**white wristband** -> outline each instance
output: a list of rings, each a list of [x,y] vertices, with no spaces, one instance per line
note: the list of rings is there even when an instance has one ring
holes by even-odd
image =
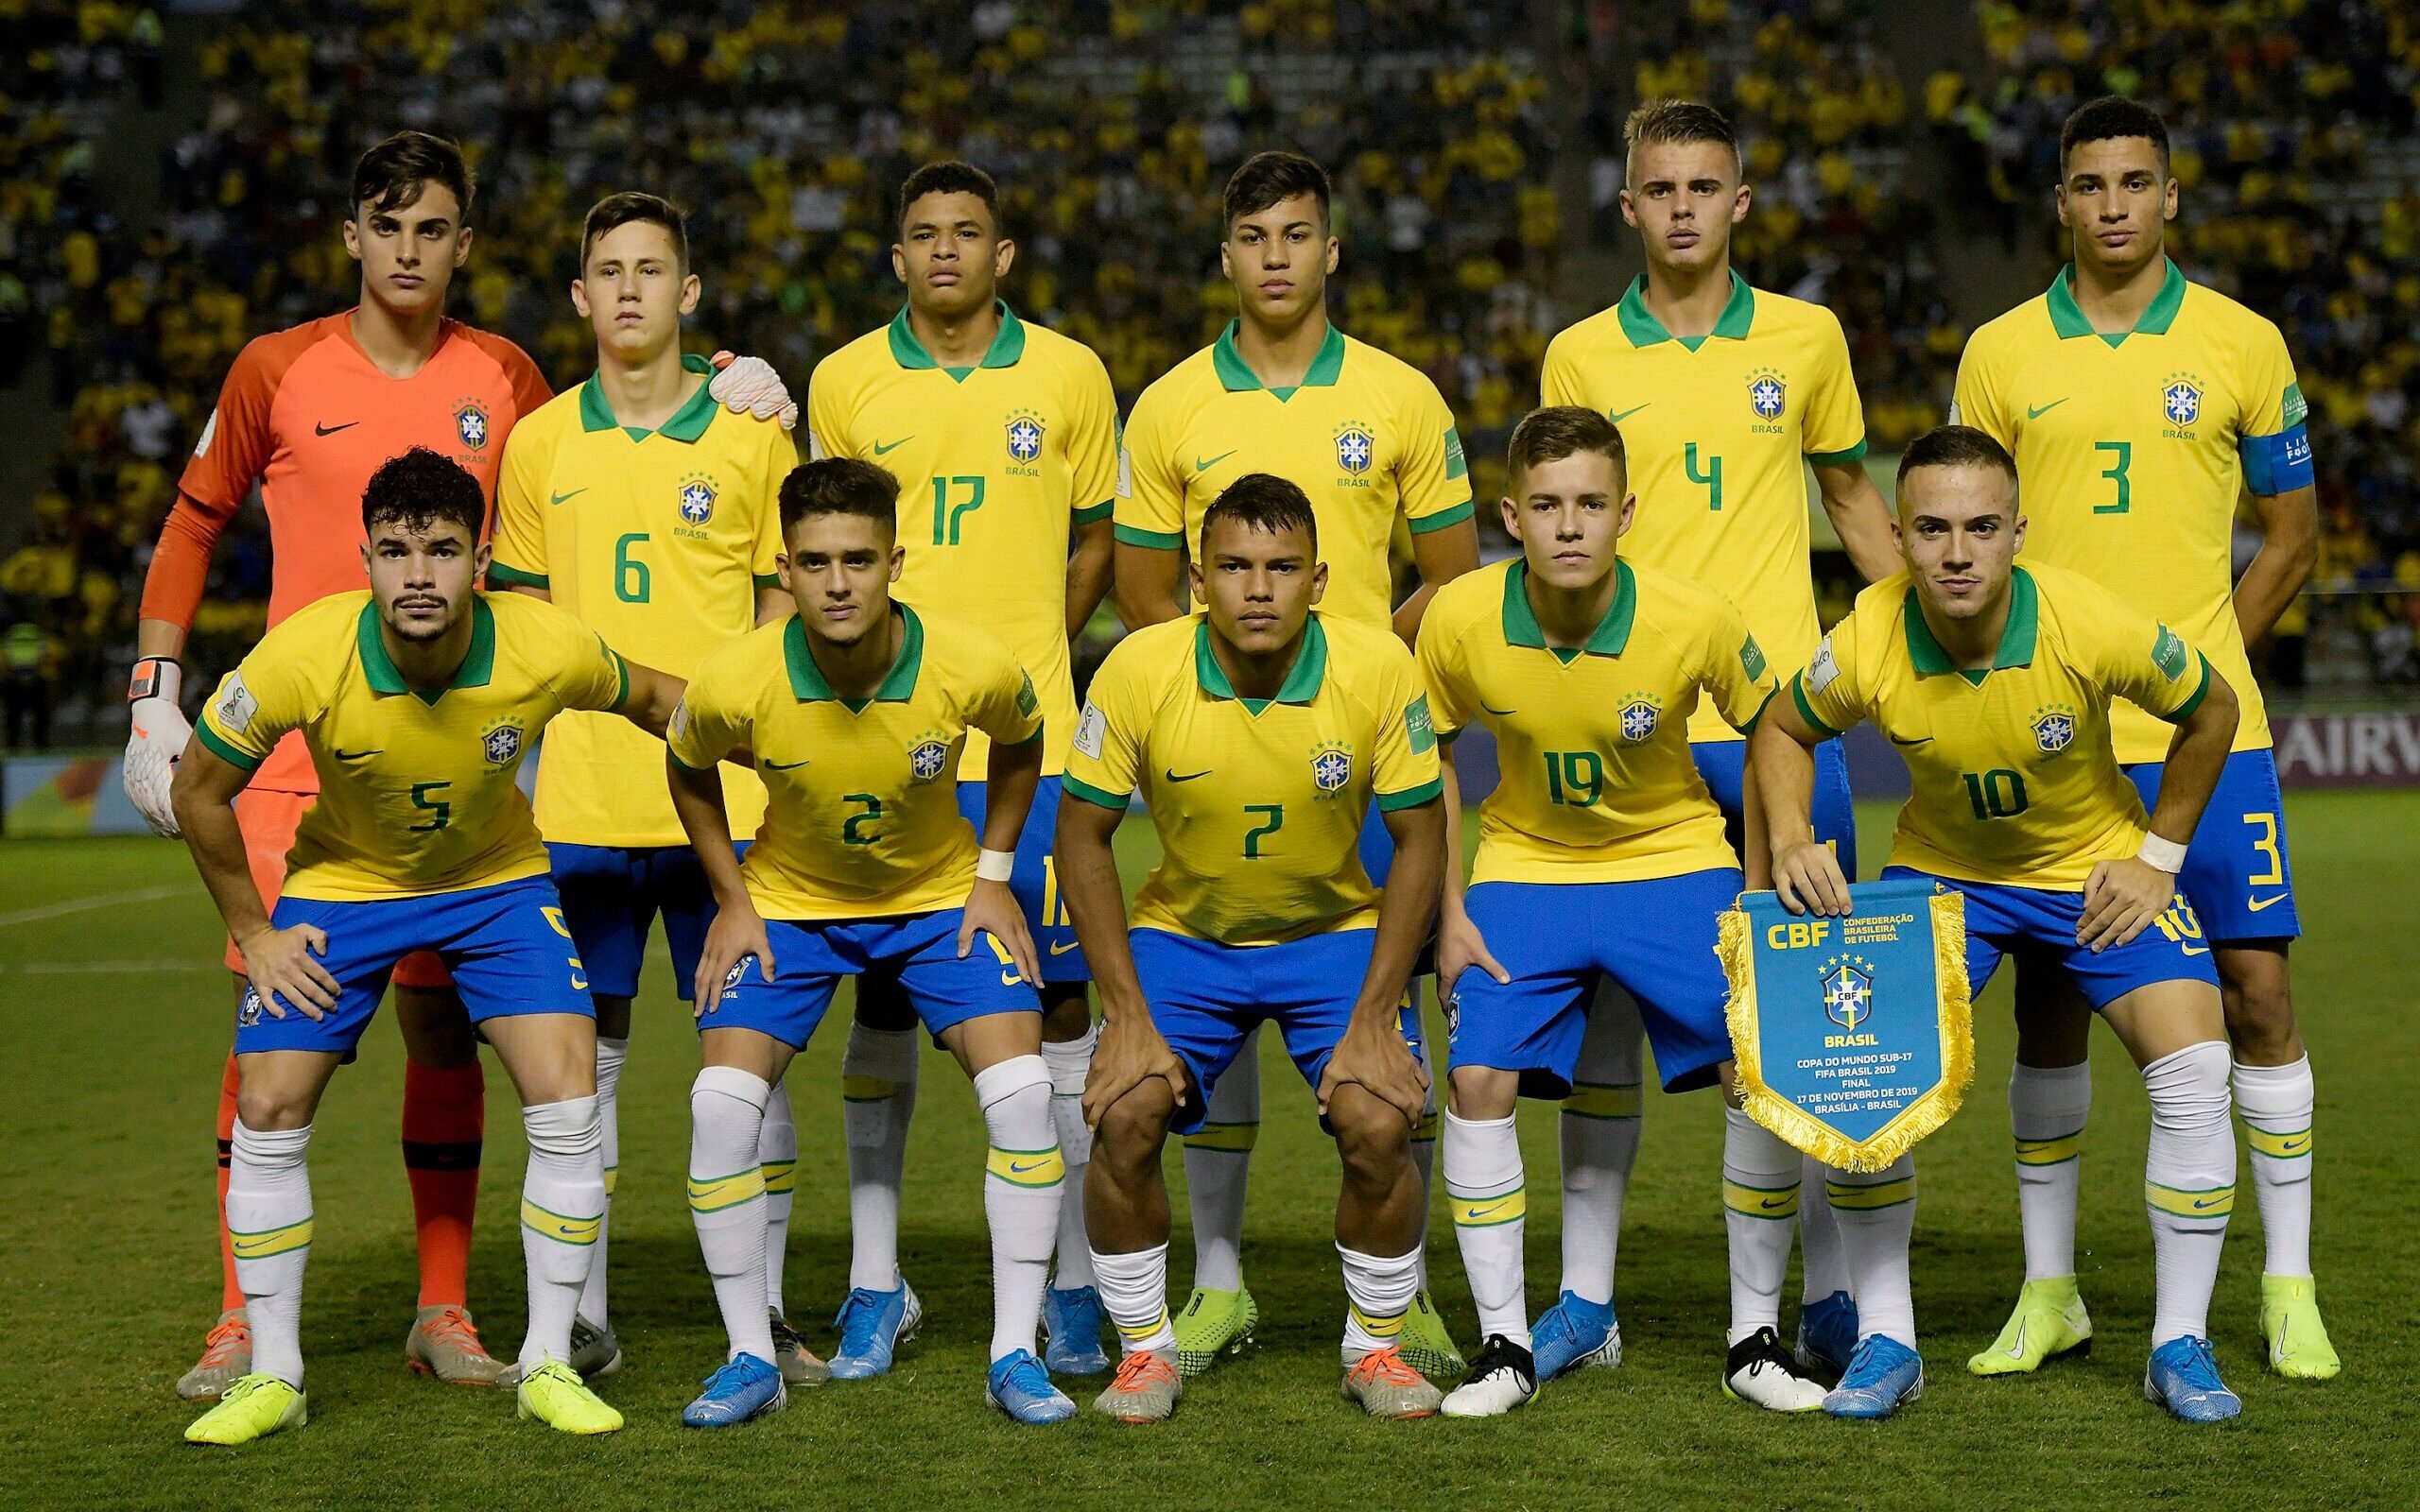
[[[2187,857],[2188,847],[2167,839],[2155,833],[2147,833],[2138,851],[2138,858],[2171,877],[2179,874]]]
[[[1009,883],[1012,876],[1016,852],[1010,850],[1001,850],[985,848],[978,850],[978,859],[976,873],[977,880],[999,883]]]

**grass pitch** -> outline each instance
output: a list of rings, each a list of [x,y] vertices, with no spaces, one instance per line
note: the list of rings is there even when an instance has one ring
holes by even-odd
[[[2110,1037],[2100,1037],[2079,1246],[2098,1352],[2027,1379],[1974,1381],[1962,1363],[1992,1339],[2022,1276],[2002,1090],[2012,1044],[2003,980],[1977,1014],[1980,1070],[1965,1111],[1922,1149],[1914,1280],[1930,1380],[1925,1400],[1885,1425],[1772,1418],[1720,1398],[1717,1382],[1727,1302],[1715,1094],[1652,1099],[1624,1234],[1618,1292],[1627,1363],[1548,1387],[1529,1410],[1495,1422],[1374,1425],[1336,1400],[1341,1291],[1331,1244],[1334,1160],[1282,1050],[1265,1045],[1266,1123],[1253,1174],[1245,1268],[1264,1311],[1260,1347],[1195,1383],[1172,1424],[1130,1430],[1091,1414],[1053,1431],[1012,1428],[981,1403],[990,1289],[979,1197],[980,1120],[953,1063],[928,1052],[909,1176],[902,1262],[929,1309],[925,1333],[888,1379],[797,1392],[786,1414],[734,1432],[684,1432],[676,1416],[723,1346],[682,1194],[694,1039],[654,959],[622,1088],[622,1169],[611,1243],[614,1318],[630,1365],[603,1388],[631,1425],[607,1441],[575,1441],[514,1420],[510,1396],[432,1385],[401,1366],[416,1282],[407,1189],[396,1149],[401,1048],[382,1023],[323,1105],[312,1151],[318,1226],[304,1321],[314,1418],[307,1428],[233,1453],[185,1447],[172,1385],[216,1309],[210,1119],[232,1005],[216,919],[180,848],[147,840],[10,843],[0,855],[0,1018],[16,1087],[0,1122],[0,1507],[844,1505],[1177,1506],[1405,1504],[2046,1507],[2177,1500],[2199,1507],[2420,1505],[2420,1447],[2410,1429],[2419,1290],[2403,1182],[2410,1176],[2411,897],[2420,794],[2300,795],[2289,806],[2304,919],[2296,989],[2320,1083],[2316,1252],[2323,1304],[2348,1370],[2327,1386],[2288,1384],[2265,1374],[2256,1330],[2259,1224],[2247,1173],[2212,1317],[2222,1366],[2247,1404],[2239,1424],[2213,1431],[2173,1426],[2138,1391],[2152,1301],[2151,1242],[2137,1195],[2148,1114],[2138,1079]],[[790,1313],[821,1352],[846,1280],[845,1179],[837,1108],[840,1032],[827,1029],[791,1074],[803,1145],[787,1286]],[[523,1323],[515,1202],[524,1152],[509,1084],[494,1065],[473,1303],[493,1349],[509,1357]],[[1532,1190],[1531,1305],[1550,1302],[1558,1261],[1554,1115],[1540,1106],[1523,1115]],[[1437,1295],[1471,1348],[1469,1299],[1441,1206],[1429,1237]],[[1869,806],[1866,854],[1879,864],[1889,813]],[[1174,1281],[1190,1274],[1180,1220]]]

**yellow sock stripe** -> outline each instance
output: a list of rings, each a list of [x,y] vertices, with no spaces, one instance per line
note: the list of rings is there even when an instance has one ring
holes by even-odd
[[[1800,1188],[1798,1183],[1772,1189],[1755,1188],[1726,1179],[1723,1183],[1723,1201],[1727,1210],[1748,1216],[1765,1219],[1783,1220],[1794,1218],[1799,1211]]]
[[[1373,1337],[1385,1340],[1397,1336],[1405,1324],[1407,1314],[1401,1313],[1381,1318],[1371,1316],[1357,1306],[1348,1302],[1349,1312],[1354,1321],[1365,1332]]]
[[[2290,1131],[2269,1131],[2248,1124],[2245,1126],[2249,1143],[2254,1154],[2273,1159],[2288,1160],[2308,1158],[2312,1153],[2312,1131],[2309,1127]]]
[[[556,1213],[526,1198],[521,1202],[520,1216],[524,1226],[546,1238],[579,1246],[593,1246],[599,1235],[603,1220],[601,1215],[584,1218],[573,1217]]]
[[[1414,1143],[1434,1142],[1440,1138],[1441,1117],[1439,1113],[1433,1110],[1426,1113],[1413,1125],[1411,1138]]]
[[[1232,1124],[1205,1123],[1200,1129],[1183,1138],[1185,1148],[1248,1154],[1256,1144],[1258,1122]]]
[[[1616,1085],[1575,1083],[1570,1093],[1561,1105],[1565,1114],[1600,1120],[1641,1118],[1643,1108],[1642,1089],[1639,1084]]]
[[[1153,1336],[1161,1331],[1171,1327],[1169,1316],[1164,1305],[1154,1321],[1139,1329],[1132,1329],[1121,1324],[1115,1324],[1121,1337],[1128,1341],[1137,1342]]]
[[[2080,1158],[2083,1130],[2073,1134],[2051,1139],[2038,1140],[2015,1139],[2014,1143],[2016,1163],[2022,1166],[2042,1167],[2065,1163]]]
[[[1825,1188],[1830,1205],[1837,1211],[1872,1211],[1901,1205],[1915,1199],[1914,1178],[1910,1177],[1874,1184],[1852,1184],[1826,1179]]]
[[[987,1159],[987,1172],[1017,1187],[1045,1188],[1059,1184],[1065,1177],[1065,1165],[1060,1150],[1055,1146],[1046,1150],[1019,1151],[990,1147]]]
[[[795,1160],[764,1162],[759,1168],[764,1179],[764,1189],[769,1195],[794,1193],[796,1181]]]
[[[2207,1189],[2179,1189],[2147,1181],[2144,1188],[2145,1202],[2154,1211],[2187,1220],[2221,1220],[2231,1216],[2235,1194],[2234,1184]]]
[[[617,1185],[618,1168],[609,1166],[604,1169],[603,1174],[604,1190],[609,1199],[614,1194]]]
[[[719,1177],[701,1177],[692,1175],[687,1178],[688,1204],[694,1213],[713,1212],[761,1196],[767,1189],[763,1167],[758,1166]]]
[[[841,1088],[844,1100],[851,1102],[871,1102],[886,1100],[897,1092],[899,1084],[891,1079],[864,1075],[845,1075],[842,1080]]]
[[[304,1246],[312,1243],[314,1225],[313,1219],[306,1218],[298,1223],[264,1230],[250,1232],[229,1230],[233,1256],[237,1261],[263,1260]]]
[[[1491,1227],[1521,1220],[1526,1216],[1526,1187],[1508,1194],[1492,1197],[1467,1197],[1448,1193],[1453,1223],[1459,1228]]]

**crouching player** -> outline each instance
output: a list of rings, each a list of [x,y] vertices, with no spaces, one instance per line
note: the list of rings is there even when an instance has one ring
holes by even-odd
[[[521,1210],[530,1322],[520,1354],[519,1414],[577,1435],[613,1432],[623,1422],[568,1366],[571,1327],[605,1206],[592,1004],[517,770],[532,738],[562,709],[615,712],[660,736],[682,691],[680,681],[624,662],[570,614],[523,597],[474,592],[490,554],[478,541],[487,505],[479,481],[455,463],[418,447],[374,472],[361,503],[369,590],[324,597],[271,630],[215,693],[173,781],[175,813],[203,879],[247,960],[250,987],[238,1008],[235,1049],[240,1086],[226,1215],[253,1333],[252,1369],[185,1432],[190,1442],[237,1445],[308,1420],[298,1325],[314,1218],[306,1159],[314,1111],[332,1075],[364,1034],[398,959],[432,950],[450,970],[471,1019],[500,1056],[522,1096],[529,1153]],[[321,800],[302,819],[275,914],[266,913],[248,868],[233,801],[282,736],[300,730],[321,784]]]
[[[1170,1210],[1160,1163],[1166,1135],[1198,1128],[1213,1089],[1260,1022],[1273,1020],[1317,1100],[1344,1166],[1334,1233],[1348,1297],[1342,1393],[1375,1418],[1433,1416],[1441,1394],[1405,1362],[1397,1344],[1421,1280],[1425,1192],[1410,1146],[1426,1093],[1404,989],[1435,906],[1443,844],[1440,781],[1427,708],[1409,652],[1385,629],[1312,613],[1327,580],[1310,502],[1293,483],[1257,472],[1236,480],[1206,510],[1191,589],[1205,610],[1132,632],[1102,664],[1074,737],[1057,837],[1060,882],[1100,991],[1105,1017],[1085,1092],[1084,1116],[1098,1133],[1085,1194],[1097,1287],[1125,1349],[1115,1378],[1095,1405],[1122,1421],[1164,1420],[1181,1394],[1176,1336],[1166,1301]],[[1165,855],[1136,896],[1131,930],[1111,838],[1139,783]],[[1395,844],[1391,884],[1381,899],[1357,856],[1358,833],[1374,799]]]
[[[1054,1130],[1030,932],[1009,885],[1018,835],[1041,777],[1044,726],[1034,687],[1008,648],[982,629],[895,603],[890,590],[905,560],[896,540],[897,480],[871,461],[825,458],[795,469],[781,486],[782,573],[797,612],[711,653],[700,666],[668,736],[671,796],[717,902],[695,981],[703,1065],[693,1087],[688,1199],[729,1336],[729,1355],[683,1415],[689,1426],[725,1427],[784,1405],[766,1305],[766,1201],[758,1142],[767,1101],[828,1009],[842,975],[895,983],[931,1034],[971,1075],[990,1141],[983,1196],[991,1233],[994,1306],[987,1401],[1021,1423],[1056,1423],[1076,1411],[1033,1353],[1065,1172]],[[736,861],[716,764],[744,750],[768,787],[768,817],[743,865]],[[990,736],[988,805],[981,845],[957,805],[958,760],[970,729]]]
[[[1917,438],[1899,463],[1897,534],[1908,571],[1864,590],[1754,737],[1753,761],[1769,813],[1773,882],[1786,907],[1833,916],[1848,912],[1845,878],[1807,824],[1814,746],[1867,719],[1881,727],[1910,762],[1913,794],[1899,816],[1888,876],[1939,878],[1965,894],[1969,983],[1979,993],[2006,954],[2057,961],[2140,1066],[2152,1108],[2144,1193],[2153,1233],[2158,1285],[2145,1395],[2189,1422],[2235,1418],[2241,1403],[2220,1381],[2206,1332],[2206,1313],[2232,1204],[2237,1159],[2230,1115],[2229,1054],[2216,976],[2198,922],[2174,884],[2187,846],[2226,761],[2238,713],[2233,690],[2179,636],[2098,584],[2062,569],[2014,563],[2024,535],[2014,460],[1984,432],[1952,424]],[[1914,1340],[1889,1326],[1903,1290],[1911,1212],[1882,1232],[1837,1199],[1864,1327],[1849,1376],[1882,1411],[1922,1388]],[[2113,754],[2108,715],[2112,699],[2125,698],[2174,725],[2156,809],[2150,816]],[[1887,1313],[1876,1266],[1893,1266]]]

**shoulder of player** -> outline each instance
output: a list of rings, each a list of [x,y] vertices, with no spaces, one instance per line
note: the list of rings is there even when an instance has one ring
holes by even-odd
[[[2038,627],[2064,643],[2152,618],[2149,613],[2106,586],[2083,574],[2058,566],[2027,562],[2019,564],[2033,581]]]
[[[1039,361],[1069,377],[1080,379],[1097,372],[1106,377],[1105,363],[1093,349],[1081,341],[1020,316],[1019,322],[1025,335],[1025,350],[1020,361]]]
[[[912,612],[920,628],[924,665],[942,670],[944,675],[986,679],[998,675],[1003,668],[1022,666],[1014,652],[995,631],[957,615],[901,600],[901,607]]]
[[[1629,561],[1635,597],[1633,626],[1660,635],[1676,645],[1695,645],[1719,625],[1742,618],[1734,601],[1719,588],[1643,562]]]
[[[1353,381],[1374,385],[1392,399],[1419,404],[1433,400],[1441,408],[1444,402],[1433,380],[1422,369],[1380,348],[1344,333],[1344,371]]]
[[[596,635],[593,628],[570,611],[550,602],[510,591],[482,591],[478,595],[493,618],[497,655],[510,658],[541,681],[550,681],[559,677],[566,649],[582,646]]]
[[[306,662],[331,659],[334,654],[352,651],[356,640],[356,623],[372,597],[367,588],[329,594],[296,610],[264,635],[247,658],[262,657],[282,662]]]
[[[1129,431],[1136,421],[1154,415],[1163,407],[1175,406],[1178,413],[1206,390],[1217,391],[1219,386],[1213,363],[1213,347],[1204,347],[1190,354],[1150,384],[1140,392],[1130,413]]]
[[[544,404],[517,421],[504,441],[508,452],[517,448],[525,450],[536,444],[554,444],[568,429],[576,433],[580,424],[579,408],[583,383],[555,394]]]
[[[1966,358],[1996,355],[2024,341],[2038,336],[2056,336],[2048,317],[2047,294],[2033,296],[1982,323],[1969,336],[1964,349]]]
[[[810,375],[810,385],[824,378],[846,379],[855,377],[873,363],[891,361],[889,340],[890,324],[886,323],[855,338],[828,353],[817,363]]]
[[[717,644],[699,658],[686,683],[694,697],[696,691],[704,689],[709,699],[747,703],[776,676],[786,677],[786,640],[789,620],[786,618],[754,627],[740,636]]]
[[[1545,362],[1554,362],[1559,352],[1564,359],[1576,361],[1611,337],[1620,337],[1617,307],[1609,305],[1574,321],[1554,335],[1546,349]],[[1627,349],[1627,338],[1620,340],[1620,348]]]
[[[449,318],[444,323],[445,335],[462,339],[487,358],[509,379],[518,380],[541,373],[538,366],[526,351],[509,337]]]
[[[1819,340],[1836,338],[1845,343],[1844,330],[1837,314],[1827,306],[1752,285],[1754,311],[1750,338],[1765,334],[1784,336],[1804,335]]]
[[[1485,564],[1462,574],[1437,590],[1424,612],[1421,623],[1424,635],[1434,626],[1438,634],[1458,638],[1492,614],[1499,613],[1506,578],[1518,557]]]
[[[341,338],[349,313],[341,312],[251,338],[239,351],[226,379],[229,387],[247,381],[272,394],[297,361],[324,342]]]
[[[1908,607],[1912,577],[1903,570],[1863,588],[1853,601],[1849,617],[1854,619],[1861,645],[1869,649],[1903,638],[1902,622]]]
[[[1394,696],[1404,679],[1416,688],[1420,677],[1410,649],[1390,629],[1323,615],[1321,624],[1326,639],[1326,679],[1346,696],[1380,714],[1400,706]]]
[[[2186,301],[2180,316],[2205,330],[2196,334],[2243,352],[2263,351],[2273,342],[2282,342],[2282,332],[2273,321],[2216,288],[2187,279]]]
[[[1129,631],[1112,647],[1096,674],[1095,686],[1116,687],[1128,685],[1145,689],[1150,702],[1156,704],[1193,675],[1193,643],[1202,617],[1197,612]]]

